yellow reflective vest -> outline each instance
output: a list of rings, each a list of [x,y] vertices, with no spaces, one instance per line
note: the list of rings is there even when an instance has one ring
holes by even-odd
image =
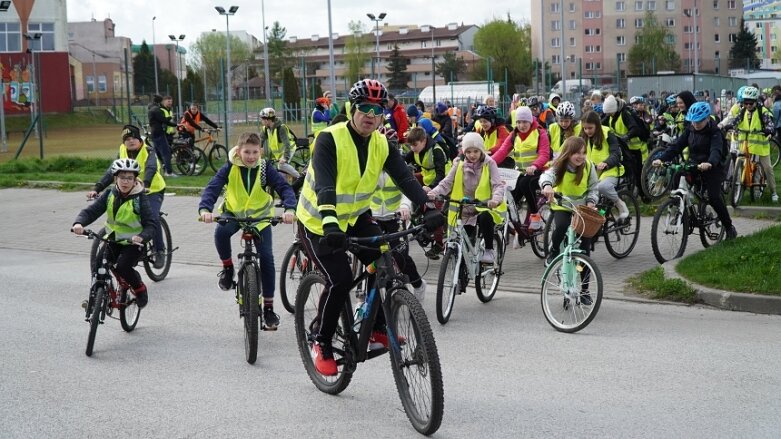
[[[161,174],[162,166],[160,160],[156,158],[157,164],[157,169],[155,174],[151,181],[151,184],[149,188],[149,194],[160,192],[166,187],[165,181]],[[134,159],[138,162],[141,169],[141,171],[138,178],[143,182],[145,179],[146,163],[148,159],[150,149],[143,144]],[[120,144],[119,151],[119,158],[129,158],[127,147],[124,144]]]
[[[226,186],[225,201],[220,211],[230,213],[237,217],[264,218],[273,216],[273,198],[267,192],[263,190],[261,183],[261,174],[264,170],[259,168],[255,181],[249,184],[251,190],[247,191],[246,187],[243,183],[240,166],[233,165],[229,171],[228,182]],[[270,225],[268,222],[256,223],[256,229],[261,230]],[[265,160],[260,160],[259,166],[265,166]],[[248,171],[247,175],[251,175]]]
[[[598,164],[607,160],[610,154],[607,137],[610,132],[610,128],[603,126],[601,126],[603,136],[603,140],[601,149],[597,149],[590,139],[586,139],[587,147],[587,159],[593,163]],[[624,173],[624,167],[620,164],[617,166],[609,169],[605,169],[599,176],[600,181],[601,180],[607,177],[621,177]]]
[[[488,163],[483,163],[481,175],[477,188],[475,190],[475,199],[482,202],[487,202],[491,200],[493,196],[493,189],[491,183],[490,168]],[[463,169],[464,163],[462,160],[458,165],[454,178],[452,189],[450,197],[453,199],[460,200],[464,198],[463,179]],[[475,207],[478,212],[489,211],[496,225],[503,222],[502,214],[507,211],[506,201],[502,201],[502,203],[494,209]],[[458,205],[454,203],[450,203],[448,211],[448,224],[455,225],[457,220],[456,216],[458,213]]]
[[[105,224],[107,231],[106,238],[113,232],[116,240],[129,240],[134,236],[139,234],[143,231],[143,227],[141,223],[140,209],[136,207],[140,201],[137,196],[123,201],[117,210],[115,215],[114,210],[115,195],[112,190],[107,199],[107,220]]]
[[[436,178],[436,173],[433,152],[435,149],[439,149],[443,154],[447,161],[448,155],[439,144],[435,143],[432,147],[427,150],[422,157],[418,153],[414,153],[413,156],[415,163],[420,166],[423,183],[426,186],[430,185]],[[448,160],[446,163],[444,171],[446,175],[450,170],[453,164]]]
[[[560,183],[554,187],[554,190],[570,198],[582,198],[588,190],[589,178],[593,163],[587,159],[584,164],[583,176],[579,184],[575,182],[576,173],[566,171]],[[557,204],[552,204],[550,209],[555,210],[567,211],[570,210]]]
[[[532,164],[538,157],[539,133],[539,129],[533,129],[523,141],[519,135],[515,135],[513,146],[513,158],[518,169],[524,169]]]

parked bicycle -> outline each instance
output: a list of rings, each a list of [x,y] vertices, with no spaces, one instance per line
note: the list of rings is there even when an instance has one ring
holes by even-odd
[[[708,247],[722,240],[726,232],[715,211],[708,201],[709,196],[703,187],[698,177],[697,164],[685,162],[681,164],[668,162],[661,165],[671,168],[678,181],[678,188],[672,191],[669,199],[659,206],[653,219],[651,240],[652,248],[655,257],[660,264],[682,256],[685,250],[689,234],[694,233],[695,229],[699,229],[700,237],[703,247]]]
[[[175,164],[178,171],[183,175],[201,175],[208,166],[216,173],[229,159],[228,154],[229,152],[225,146],[218,143],[215,136],[222,129],[216,128],[203,128],[204,136],[194,140],[188,137],[184,137],[180,136],[174,139],[172,147],[172,159]],[[202,147],[198,145],[202,143]]]
[[[420,225],[396,233],[364,238],[348,238],[349,248],[353,252],[368,248],[376,251],[378,244],[382,253],[381,257],[367,268],[353,283],[353,288],[365,280],[371,271],[376,276],[364,303],[360,308],[360,320],[354,319],[349,294],[345,295],[345,301],[333,341],[333,349],[338,369],[336,377],[324,376],[316,371],[311,351],[315,336],[319,331],[319,308],[326,283],[317,271],[309,272],[302,280],[297,293],[295,320],[296,336],[301,358],[308,375],[315,386],[324,393],[338,394],[347,388],[359,363],[389,352],[396,387],[406,414],[413,427],[422,434],[429,435],[437,431],[441,424],[444,407],[442,375],[438,352],[432,331],[424,310],[413,294],[405,286],[408,280],[395,269],[389,243],[406,236],[422,233],[424,225]],[[389,346],[370,350],[369,340],[381,308],[385,316]]]

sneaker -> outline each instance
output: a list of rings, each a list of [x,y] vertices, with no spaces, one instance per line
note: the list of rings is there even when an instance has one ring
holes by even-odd
[[[166,178],[177,178],[178,176],[177,174],[173,173],[165,173],[164,176]]]
[[[733,224],[726,232],[726,240],[732,240],[736,238],[737,236],[737,232]]]
[[[496,258],[496,255],[494,249],[486,249],[483,253],[483,254],[480,261],[487,264],[492,264]]]
[[[774,203],[778,203],[779,201],[779,197],[777,193],[773,193],[771,197],[771,201]]]
[[[279,316],[275,313],[274,314],[273,308],[267,307],[263,309],[263,330],[275,331],[278,327],[280,322]]]
[[[544,265],[546,267],[548,267],[558,255],[555,255],[551,253],[553,252],[548,252],[548,254],[545,260]]]
[[[589,306],[593,304],[593,301],[588,291],[582,291],[580,297],[580,302],[582,305]]]
[[[434,260],[438,260],[439,256],[442,252],[443,248],[439,245],[440,244],[434,243],[430,249],[425,252],[425,255],[430,259]]]
[[[165,267],[166,258],[166,254],[163,252],[156,252],[154,256],[153,267],[156,269],[161,269]]]
[[[618,208],[619,212],[619,216],[615,219],[619,222],[621,222],[628,218],[629,214],[630,213],[626,204],[623,200],[619,200],[615,203]]]
[[[425,296],[426,292],[427,284],[425,280],[421,279],[421,285],[418,287],[413,287],[413,290],[414,294],[420,303],[423,303],[424,301]]]
[[[223,270],[218,273],[219,279],[218,286],[224,291],[230,290],[233,286],[234,267],[232,266],[227,266],[223,268]]]
[[[515,235],[513,239],[512,244],[513,249],[517,249],[521,247],[521,246],[518,235]]]
[[[142,292],[135,293],[136,297],[136,303],[139,309],[143,308],[147,305],[148,301],[148,296],[147,291],[140,291]]]
[[[385,349],[389,349],[389,340],[386,332],[379,330],[374,330],[371,335],[369,342],[369,349],[374,350],[383,348]],[[397,340],[400,346],[406,344],[406,338],[402,336],[397,336]]]
[[[320,342],[316,342],[312,344],[312,349],[311,354],[314,361],[315,368],[318,373],[325,376],[336,376],[338,373],[337,365],[333,355],[332,347],[330,343]]]

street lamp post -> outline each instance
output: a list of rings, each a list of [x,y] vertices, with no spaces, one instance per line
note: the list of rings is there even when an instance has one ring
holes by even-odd
[[[267,106],[273,106],[268,104],[271,97],[270,76],[269,55],[268,53],[267,38],[266,34],[267,30],[265,23],[265,17],[264,0],[261,1],[262,11],[263,41],[264,51],[264,71],[266,102]]]
[[[384,11],[377,16],[375,18],[375,14],[367,13],[367,17],[371,20],[375,22],[376,46],[376,60],[372,64],[372,77],[379,80],[380,74],[380,69],[379,64],[380,60],[379,49],[379,24],[387,15]],[[375,64],[376,66],[376,77],[375,74]]]
[[[156,16],[153,16],[152,22],[153,32],[153,40],[152,51],[154,67],[155,87],[155,92],[158,96],[159,94],[158,69],[157,64],[157,60],[155,50],[155,24]]]
[[[434,45],[435,47],[434,38],[434,32],[435,28],[433,26],[429,26],[430,31],[431,35],[431,46],[432,46],[431,50],[432,66],[431,65],[432,73],[431,71],[432,79],[432,100],[433,100],[432,104],[435,106],[437,101],[436,96],[436,75],[435,62]]]
[[[173,35],[169,35],[170,40],[176,42],[176,70],[178,97],[177,101],[178,105],[178,115],[180,118],[183,113],[182,104],[181,81],[181,69],[179,51],[179,42],[185,40],[185,35],[181,34],[178,38]]]
[[[227,66],[226,71],[227,99],[227,115],[225,123],[226,137],[229,135],[228,133],[230,129],[232,114],[231,116],[232,108],[232,94],[231,71],[230,44],[229,17],[235,15],[239,7],[237,6],[232,6],[226,11],[222,6],[216,6],[215,9],[221,15],[225,16],[226,20],[226,62]]]

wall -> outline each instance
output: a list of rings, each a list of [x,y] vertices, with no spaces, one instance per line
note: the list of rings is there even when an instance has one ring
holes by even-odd
[[[69,75],[70,68],[68,54],[63,52],[40,52],[35,54],[36,61],[35,66],[40,62],[41,81],[42,85],[39,89],[43,99],[41,108],[45,113],[58,112],[68,112],[72,111],[71,87]],[[30,111],[28,106],[11,102],[10,95],[11,79],[15,78],[22,82],[26,79],[27,75],[16,74],[24,70],[31,62],[31,55],[24,53],[3,53],[0,57],[0,61],[5,67],[2,72],[6,93],[4,104],[7,114],[22,114]],[[16,65],[18,70],[14,72]]]

